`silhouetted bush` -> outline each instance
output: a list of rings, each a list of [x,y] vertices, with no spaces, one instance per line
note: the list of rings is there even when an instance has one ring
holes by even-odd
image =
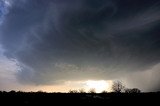
[[[109,93],[105,90],[100,93]]]
[[[92,88],[87,92],[90,93],[96,93],[95,89],[93,88]]]
[[[16,93],[16,91],[12,90],[8,93]]]
[[[69,90],[69,93],[78,93],[78,91],[76,90]]]
[[[40,90],[35,93],[40,93],[38,94],[42,93],[46,93],[44,91]]]
[[[127,88],[126,90],[125,88],[125,93],[140,93],[141,91],[141,90],[137,88],[133,88],[131,89]]]
[[[79,93],[86,93],[84,89],[79,89]]]

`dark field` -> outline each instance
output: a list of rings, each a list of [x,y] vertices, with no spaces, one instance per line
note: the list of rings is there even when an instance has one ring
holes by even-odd
[[[15,104],[19,105],[30,104],[41,104],[60,105],[76,105],[95,104],[99,105],[106,104],[112,104],[110,105],[118,104],[123,105],[121,104],[130,105],[149,104],[153,105],[156,104],[158,105],[160,102],[160,93],[137,93],[133,94],[121,93],[102,93],[98,94],[84,93],[52,93],[34,92],[25,93],[23,92],[1,92],[0,95],[1,104],[6,104],[4,105],[10,104],[14,105]]]

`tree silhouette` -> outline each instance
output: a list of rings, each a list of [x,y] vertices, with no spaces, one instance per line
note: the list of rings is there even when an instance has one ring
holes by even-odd
[[[125,87],[122,83],[123,82],[118,81],[114,81],[116,82],[113,82],[112,88],[113,92],[119,93],[123,91]]]

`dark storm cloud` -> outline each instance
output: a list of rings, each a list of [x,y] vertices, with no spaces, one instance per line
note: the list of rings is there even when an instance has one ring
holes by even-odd
[[[32,82],[37,84],[52,83],[59,80],[72,80],[92,78],[114,78],[121,75],[121,72],[126,71],[124,72],[143,71],[152,67],[160,62],[160,39],[159,35],[160,25],[160,3],[156,0],[116,0],[25,0],[22,2],[17,3],[16,0],[12,2],[12,6],[9,10],[1,27],[1,43],[6,51],[5,55],[11,58],[16,58],[19,62],[22,70],[18,74],[18,78],[23,82]]]

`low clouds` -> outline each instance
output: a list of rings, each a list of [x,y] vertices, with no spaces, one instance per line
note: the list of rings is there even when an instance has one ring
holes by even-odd
[[[24,0],[21,2],[15,2],[18,0],[13,0],[8,14],[5,15],[2,26],[0,26],[0,42],[5,50],[5,56],[16,59],[19,63],[21,70],[17,75],[17,79],[24,84],[31,83],[38,84],[55,84],[62,81],[69,80],[99,79],[114,79],[123,76],[123,73],[143,72],[147,70],[160,62],[159,53],[160,55],[159,30],[160,18],[159,11],[160,9],[158,0],[148,1],[139,1],[137,0],[129,2],[126,0],[121,1],[119,0],[67,0],[69,1],[61,0]]]

